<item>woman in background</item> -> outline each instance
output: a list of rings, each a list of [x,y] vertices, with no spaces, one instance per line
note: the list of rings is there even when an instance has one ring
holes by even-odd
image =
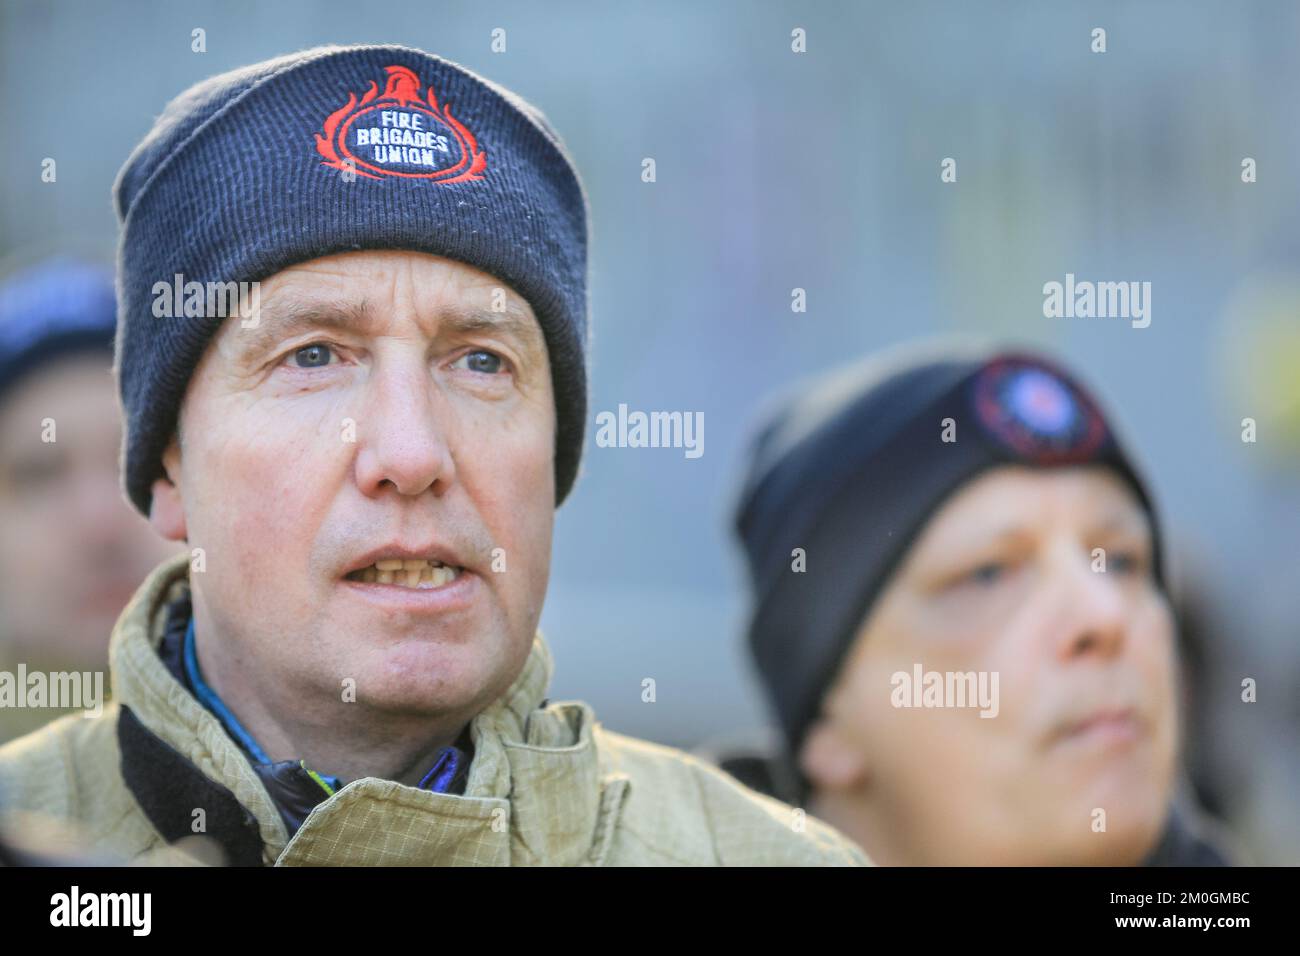
[[[784,733],[784,753],[769,759],[735,757],[722,764],[748,783],[792,802],[856,839],[874,861],[886,865],[1045,865],[1226,864],[1188,800],[1179,769],[1178,648],[1156,513],[1144,483],[1091,396],[1052,362],[1023,353],[969,354],[950,351],[937,357],[872,363],[854,368],[787,404],[765,425],[755,446],[736,520],[755,590],[748,640]]]

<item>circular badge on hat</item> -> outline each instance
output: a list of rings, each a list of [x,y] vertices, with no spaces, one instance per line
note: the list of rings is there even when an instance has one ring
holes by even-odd
[[[1057,371],[1040,362],[1017,358],[1004,358],[992,361],[978,372],[973,381],[972,397],[976,417],[990,436],[1018,457],[1037,463],[1054,463],[1089,460],[1108,435],[1104,419],[1089,397]]]

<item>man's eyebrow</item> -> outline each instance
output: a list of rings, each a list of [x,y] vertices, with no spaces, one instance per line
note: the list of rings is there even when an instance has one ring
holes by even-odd
[[[365,300],[340,304],[312,303],[295,303],[260,309],[258,324],[251,329],[240,329],[241,354],[254,355],[269,351],[284,340],[300,332],[311,329],[344,330],[361,333],[371,330],[376,323]]]
[[[313,329],[347,331],[359,334],[375,333],[380,323],[364,299],[356,302],[339,304],[319,303],[293,303],[280,307],[262,308],[258,325],[252,330],[241,330],[242,352],[246,354],[259,354],[272,349],[280,342],[301,332]],[[439,334],[450,332],[461,334],[496,333],[514,337],[522,346],[546,348],[539,324],[527,312],[513,305],[504,311],[469,308],[453,308],[439,313]]]
[[[489,333],[500,333],[513,337],[523,346],[544,346],[544,340],[538,323],[525,312],[516,306],[500,312],[487,309],[458,309],[445,312],[441,317],[441,325],[450,330],[462,334]]]

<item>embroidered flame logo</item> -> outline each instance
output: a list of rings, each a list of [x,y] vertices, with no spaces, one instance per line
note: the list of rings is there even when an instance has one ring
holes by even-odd
[[[346,104],[327,118],[320,133],[315,136],[317,152],[323,157],[322,165],[341,170],[354,170],[356,174],[376,179],[386,176],[428,180],[444,184],[483,179],[487,163],[486,154],[471,131],[451,114],[450,106],[440,106],[432,84],[421,98],[419,80],[414,71],[399,65],[385,67],[388,79],[381,96],[376,83],[371,81],[367,92],[358,100],[355,93],[351,93]],[[360,158],[347,146],[347,137],[359,118],[380,110],[405,110],[431,118],[434,122],[429,132],[445,129],[458,148],[460,159],[453,165],[427,172],[412,172],[386,168]]]

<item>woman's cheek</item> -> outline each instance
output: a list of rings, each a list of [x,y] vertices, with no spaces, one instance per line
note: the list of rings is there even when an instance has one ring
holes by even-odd
[[[1152,598],[1142,631],[1140,665],[1148,699],[1152,702],[1153,717],[1159,724],[1158,738],[1165,743],[1165,748],[1171,755],[1177,748],[1178,689],[1176,680],[1177,652],[1174,640],[1175,630],[1172,615],[1163,599]]]
[[[1174,678],[1176,662],[1175,633],[1172,615],[1165,601],[1157,596],[1151,596],[1143,601],[1134,617],[1136,624],[1131,635],[1145,683],[1153,695],[1158,693],[1163,697],[1172,697],[1174,690]]]

